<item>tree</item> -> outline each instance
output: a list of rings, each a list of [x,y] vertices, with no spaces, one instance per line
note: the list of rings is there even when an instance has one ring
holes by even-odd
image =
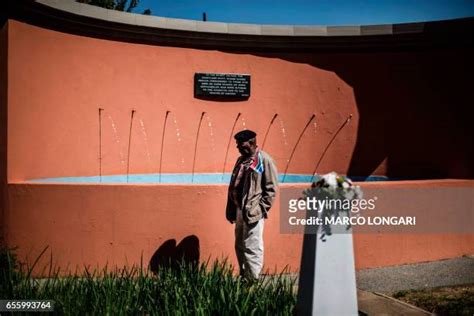
[[[140,0],[76,0],[77,2],[84,3],[91,5],[97,6],[108,9],[120,11],[132,12],[134,8],[138,5],[139,1]],[[146,15],[151,15],[151,12],[152,13],[150,9],[147,9],[142,13]]]

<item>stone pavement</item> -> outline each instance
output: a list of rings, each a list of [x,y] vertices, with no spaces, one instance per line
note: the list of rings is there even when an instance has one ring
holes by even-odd
[[[432,288],[436,287],[469,284],[474,284],[474,257],[463,257],[423,263],[412,264],[381,268],[360,270],[356,272],[357,287],[362,290],[387,294],[402,290]]]

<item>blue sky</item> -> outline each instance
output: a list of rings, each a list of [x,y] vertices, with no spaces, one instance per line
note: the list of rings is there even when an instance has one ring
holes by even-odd
[[[146,8],[150,8],[153,15],[168,17],[201,20],[203,11],[207,13],[208,21],[244,23],[269,24],[329,25],[361,25],[411,22],[450,19],[461,17],[474,17],[474,0],[312,0],[224,0],[140,0],[139,6],[133,11],[140,14]]]

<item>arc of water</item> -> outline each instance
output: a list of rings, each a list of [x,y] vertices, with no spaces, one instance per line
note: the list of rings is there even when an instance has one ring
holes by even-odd
[[[204,115],[205,117],[206,112],[202,112],[199,122],[198,128],[197,131],[195,144],[193,160],[192,171],[192,175],[191,182],[195,181],[194,180],[195,166],[195,164],[197,153],[197,148],[199,136],[201,125]]]
[[[161,182],[162,168],[163,155],[164,143],[166,129],[168,116],[170,112],[171,111],[167,110],[165,116],[164,120],[162,136],[161,141],[160,155],[159,170],[159,182]]]
[[[206,119],[208,123],[209,132],[211,137],[211,144],[212,150],[213,152],[215,151],[215,147],[214,130],[212,124],[212,122],[210,118],[210,116],[206,116]]]
[[[246,118],[242,117],[242,126],[243,130],[247,130],[245,119]]]
[[[339,133],[345,126],[348,122],[349,123],[353,116],[351,113],[348,117],[338,129],[334,135],[328,143],[325,148],[318,161],[314,170],[312,174],[311,182],[313,182],[315,176],[318,168],[324,157],[329,148]]]
[[[210,115],[208,115],[206,116],[207,124],[208,128],[211,142],[212,156],[213,167],[213,171],[215,171],[216,167],[216,157],[215,153],[216,149],[215,140],[214,131],[211,118]]]
[[[285,147],[285,149],[288,145],[286,134],[285,126],[284,125],[283,121],[280,116],[279,121],[280,125],[282,134],[283,143]]]
[[[104,110],[103,108],[99,108],[98,111],[99,109],[99,181],[102,182],[102,115],[101,115]]]
[[[290,158],[289,158],[285,169],[284,174],[282,181],[283,182],[285,181],[286,175],[290,164],[297,147],[303,135],[307,128],[310,124],[313,119],[315,118],[315,114],[313,114],[308,122],[300,134],[291,153]]]
[[[224,161],[222,175],[222,180],[224,179],[226,163],[230,146],[235,128],[236,125],[241,115],[240,111],[237,115],[231,130],[225,156]]]
[[[110,120],[113,133],[115,141],[119,149],[120,161],[123,166],[125,166],[125,160],[123,152],[121,147],[120,140],[118,134],[117,127],[114,121],[110,115],[108,115],[108,119]]]
[[[131,112],[131,117],[129,135],[128,149],[127,160],[127,175],[126,173],[127,184],[129,181],[129,174],[130,158],[131,146],[132,134],[132,130],[134,114],[137,111],[133,110]]]
[[[143,119],[140,118],[139,120],[141,129],[141,133],[142,133],[145,144],[146,157],[147,157],[148,168],[150,168],[151,162],[151,156],[148,141],[148,137]]]
[[[278,113],[275,113],[266,131],[263,142],[261,147],[263,151],[263,147],[264,148],[266,141],[267,137],[269,133],[270,129],[278,115]]]
[[[181,170],[183,170],[183,167],[185,162],[184,158],[184,154],[181,145],[181,134],[178,123],[176,117],[176,116],[173,117],[173,121],[176,131],[176,136],[179,147],[180,145],[181,151],[181,162],[182,166]]]

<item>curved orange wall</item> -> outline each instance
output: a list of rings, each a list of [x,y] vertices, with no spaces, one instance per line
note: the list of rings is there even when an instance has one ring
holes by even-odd
[[[131,109],[137,110],[133,126],[130,165],[130,173],[155,173],[159,170],[161,142],[165,112],[170,109],[163,152],[162,171],[172,173],[191,173],[195,139],[201,112],[206,111],[198,146],[195,172],[221,172],[231,129],[238,112],[243,114],[235,129],[249,128],[258,132],[261,143],[274,113],[280,114],[269,133],[265,149],[275,158],[279,170],[283,171],[298,137],[312,114],[316,114],[316,119],[303,136],[288,171],[292,173],[312,173],[327,144],[350,114],[354,115],[353,120],[344,127],[331,146],[317,171],[322,173],[334,170],[356,176],[375,174],[396,177],[433,178],[474,178],[472,145],[474,141],[470,128],[471,106],[474,95],[469,74],[474,67],[471,48],[456,48],[441,50],[350,53],[343,54],[254,52],[242,53],[137,44],[91,38],[53,31],[10,20],[8,27],[8,181],[45,177],[98,175],[99,171],[99,126],[98,107],[104,108],[102,123],[102,174],[124,174],[126,169]],[[247,73],[252,75],[251,97],[246,102],[218,102],[193,98],[193,77],[195,72]],[[228,172],[238,154],[232,146],[226,166]]]
[[[160,185],[36,184],[9,184],[9,211],[5,220],[7,245],[18,246],[18,256],[23,260],[28,259],[30,265],[45,247],[49,246],[48,254],[43,259],[42,263],[49,264],[49,251],[53,253],[54,263],[63,269],[81,269],[86,265],[102,267],[106,266],[140,264],[140,259],[146,266],[154,253],[166,242],[173,239],[178,243],[188,236],[196,236],[199,243],[200,261],[226,257],[236,266],[233,226],[225,220],[225,208],[227,187],[223,185]],[[355,264],[357,269],[395,265],[443,259],[474,253],[474,234],[420,233],[411,234],[393,233],[367,233],[354,235]],[[265,223],[264,237],[265,243],[265,269],[280,272],[287,266],[293,271],[299,270],[303,234],[280,234],[279,198]],[[435,213],[445,211],[444,207],[455,204],[456,199],[470,197],[451,189],[443,195],[444,205],[440,206],[420,203],[419,208],[429,210]],[[472,181],[453,182],[441,180],[419,182],[423,188],[456,187],[462,188],[473,187]],[[283,184],[280,189],[295,188],[307,188],[305,184]],[[387,183],[372,183],[371,188],[387,189],[393,184]],[[405,200],[395,199],[400,207],[404,207]]]
[[[20,183],[28,179],[48,177],[99,175],[99,107],[104,108],[102,124],[102,174],[125,174],[131,110],[137,110],[133,126],[130,173],[157,173],[165,112],[171,110],[167,124],[162,172],[191,173],[195,139],[201,112],[206,110],[198,146],[195,172],[221,172],[232,126],[238,112],[243,113],[236,129],[248,128],[257,131],[261,143],[273,114],[280,114],[269,133],[265,149],[275,158],[279,170],[283,171],[295,142],[311,115],[316,114],[316,130],[312,124],[301,140],[289,169],[289,173],[311,173],[325,146],[350,113],[354,118],[339,134],[321,164],[319,172],[335,171],[355,175],[384,174],[391,176],[430,175],[449,177],[472,177],[472,138],[464,121],[470,118],[464,114],[474,90],[465,88],[468,83],[462,65],[466,52],[440,52],[340,54],[241,53],[133,44],[84,37],[48,30],[11,20],[8,20],[8,125],[7,154],[8,192],[4,221],[6,244],[20,246],[20,257],[33,257],[49,244],[59,265],[71,265],[138,262],[142,252],[146,261],[165,240],[197,235],[200,241],[202,260],[209,256],[233,256],[233,228],[223,219],[226,185],[53,185]],[[433,260],[472,253],[472,235],[355,235],[356,265],[360,268]],[[252,75],[252,95],[247,102],[216,102],[194,99],[193,94],[193,76],[195,72],[248,73]],[[298,267],[301,237],[279,234],[278,211],[274,211],[266,227],[267,268]],[[237,152],[232,144],[226,166],[227,173],[237,157]],[[440,60],[447,60],[457,65],[436,64]]]
[[[158,173],[163,123],[166,110],[171,111],[167,126],[162,167],[163,172],[190,173],[197,128],[202,110],[208,113],[204,120],[200,136],[196,162],[196,172],[222,172],[226,148],[237,112],[242,112],[242,120],[236,125],[236,130],[246,128],[255,130],[260,136],[260,143],[274,114],[280,114],[269,133],[265,148],[276,160],[279,170],[283,170],[299,134],[313,113],[317,115],[317,130],[312,124],[302,139],[288,171],[294,173],[311,173],[320,154],[332,135],[350,114],[354,114],[354,120],[341,132],[321,165],[321,171],[336,170],[346,172],[356,138],[357,112],[352,88],[334,73],[303,64],[290,62],[277,57],[269,58],[254,55],[123,43],[76,36],[43,29],[9,20],[9,149],[9,181],[46,177],[98,175],[99,125],[98,108],[103,107],[102,174],[125,174],[131,109],[137,110],[133,125],[130,165],[130,173]],[[252,76],[251,98],[247,101],[237,102],[216,102],[200,100],[193,97],[193,77],[195,72],[248,73]],[[233,141],[225,171],[230,171],[237,156]],[[112,119],[116,127],[117,137],[113,134]],[[143,128],[147,136],[146,144]]]

